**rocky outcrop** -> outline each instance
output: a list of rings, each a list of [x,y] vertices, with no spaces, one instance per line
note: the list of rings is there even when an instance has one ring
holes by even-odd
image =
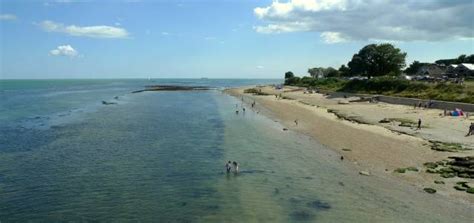
[[[212,88],[205,86],[188,86],[170,85],[152,85],[148,86],[145,86],[145,89],[134,91],[131,93],[138,93],[146,91],[184,91],[203,90],[209,90]]]

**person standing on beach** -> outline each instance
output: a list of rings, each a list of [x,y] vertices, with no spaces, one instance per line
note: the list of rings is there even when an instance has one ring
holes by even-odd
[[[228,163],[226,163],[225,168],[226,168],[226,172],[229,173],[230,173],[230,172],[232,168],[231,161],[228,161]]]
[[[418,121],[418,125],[416,130],[421,130],[421,122],[422,124],[421,117]]]
[[[298,124],[298,120],[296,118],[295,121],[294,120],[296,127]]]
[[[469,127],[468,133],[467,133],[466,137],[472,135],[474,135],[474,121]]]

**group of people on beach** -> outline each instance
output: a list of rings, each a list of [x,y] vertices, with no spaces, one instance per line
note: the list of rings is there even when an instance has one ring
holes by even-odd
[[[230,162],[232,161],[228,161],[225,165],[226,171],[226,173],[230,173],[232,170],[233,168],[234,172],[234,173],[238,173],[239,171],[239,166],[237,162],[236,161]]]

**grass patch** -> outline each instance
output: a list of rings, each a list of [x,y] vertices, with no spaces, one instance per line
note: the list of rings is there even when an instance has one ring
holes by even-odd
[[[414,167],[409,167],[405,168],[398,168],[394,170],[394,172],[399,173],[406,173],[404,172],[409,171],[418,172],[419,171],[418,168]]]
[[[451,143],[437,142],[433,142],[431,148],[433,150],[447,152],[455,152],[459,151],[466,150],[460,143]]]
[[[260,90],[262,89],[250,88],[249,89],[245,89],[244,92],[245,93],[258,95],[262,95],[266,96],[267,95],[271,95],[266,93],[265,93]]]

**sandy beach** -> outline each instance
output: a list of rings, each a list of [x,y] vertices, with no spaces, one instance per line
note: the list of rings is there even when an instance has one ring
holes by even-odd
[[[306,94],[303,90],[295,88],[286,88],[279,90],[268,87],[258,87],[262,92],[270,95],[265,96],[243,93],[248,87],[236,88],[225,90],[228,94],[241,98],[247,103],[256,102],[254,110],[279,122],[289,129],[312,137],[321,143],[334,150],[344,157],[344,161],[351,162],[358,171],[379,177],[394,178],[406,183],[407,186],[416,187],[424,194],[423,188],[434,188],[439,194],[455,201],[474,205],[474,195],[454,189],[458,182],[466,182],[470,187],[474,187],[474,180],[470,178],[463,178],[455,177],[445,178],[438,174],[426,173],[427,168],[424,164],[428,162],[448,161],[451,156],[474,156],[474,136],[465,137],[468,127],[474,120],[472,116],[468,119],[464,117],[443,117],[443,110],[431,109],[417,109],[407,106],[382,103],[356,102],[349,102],[351,98],[329,98],[321,94]],[[434,142],[451,143],[461,146],[462,150],[451,152],[432,150]],[[396,120],[400,119],[414,121],[422,118],[422,129],[417,131],[415,127],[408,127],[400,126]],[[407,171],[401,174],[395,170],[414,166],[419,171]],[[387,123],[378,123],[383,119],[392,119]],[[282,98],[274,96],[281,94]]]

